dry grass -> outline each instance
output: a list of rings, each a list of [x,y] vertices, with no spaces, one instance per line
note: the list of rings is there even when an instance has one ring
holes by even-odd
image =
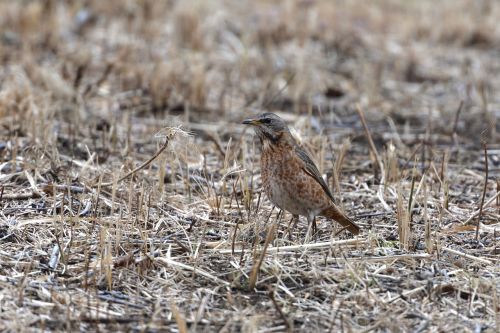
[[[500,331],[500,135],[500,48],[500,2],[487,0],[427,1],[381,0],[376,2],[328,0],[306,1],[68,1],[1,1],[0,76],[0,331],[166,331],[275,332],[282,331],[381,332]],[[291,229],[290,216],[274,210],[260,189],[258,145],[239,123],[246,116],[264,110],[277,112],[288,120],[329,181],[342,208],[364,228],[358,240],[322,219],[315,239],[305,245],[306,221]],[[485,176],[485,153],[488,158],[488,180]]]

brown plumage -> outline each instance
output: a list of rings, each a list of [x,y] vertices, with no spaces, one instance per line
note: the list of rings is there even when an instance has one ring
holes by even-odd
[[[283,120],[273,113],[264,113],[255,118],[245,120],[243,124],[253,125],[256,133],[262,143],[261,164],[261,173],[264,190],[271,202],[280,208],[289,212],[296,217],[305,215],[309,223],[314,223],[315,216],[323,216],[335,220],[356,236],[361,229],[335,206],[332,195],[328,187],[311,158],[296,142]]]

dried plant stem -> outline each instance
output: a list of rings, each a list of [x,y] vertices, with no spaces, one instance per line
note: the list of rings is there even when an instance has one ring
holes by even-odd
[[[194,273],[198,274],[216,283],[226,286],[230,286],[230,283],[226,281],[222,280],[207,272],[201,269],[190,266],[173,260],[169,258],[166,258],[160,257],[158,258],[154,258],[154,261],[168,267],[169,266],[178,268],[193,272]]]
[[[337,246],[349,246],[354,245],[359,246],[367,243],[367,239],[363,238],[357,238],[355,239],[343,240],[324,242],[311,243],[307,244],[297,245],[284,246],[280,247],[271,247],[267,248],[267,253],[277,253],[291,251],[297,251],[301,252],[307,249],[311,250],[314,249],[323,249],[332,247]],[[224,254],[228,254],[232,253],[232,249],[218,249],[212,251]],[[236,249],[235,248],[234,253],[240,253],[244,250]]]
[[[268,294],[268,295],[271,300],[273,304],[273,305],[281,318],[286,326],[288,332],[292,332],[293,331],[292,326],[290,322],[286,317],[284,313],[281,308],[277,302],[275,298],[275,292],[272,290],[270,290]]]
[[[488,180],[488,163],[487,148],[486,143],[483,143],[484,154],[485,162],[485,175],[484,186],[481,200],[476,229],[475,237],[476,241],[479,239],[479,233],[480,225],[483,209],[484,202],[487,188]]]
[[[389,262],[393,262],[401,260],[418,259],[432,259],[431,255],[427,253],[415,253],[413,254],[390,255],[386,256],[375,256],[361,257],[341,258],[351,261],[358,261],[363,262],[367,261],[372,262],[384,261]],[[335,257],[333,258],[329,258],[325,261],[328,263],[334,263],[341,259],[340,257]]]
[[[445,251],[453,254],[458,255],[462,257],[476,261],[484,264],[491,265],[493,264],[492,261],[474,256],[468,254],[449,248],[445,247],[441,247],[441,249]]]
[[[416,175],[416,162],[413,168],[411,185],[410,194],[410,196],[408,202],[408,213],[410,224],[412,220],[413,203],[414,191],[415,187]]]
[[[276,224],[272,223],[269,227],[268,230],[263,250],[260,254],[260,257],[258,261],[253,265],[249,281],[249,289],[252,290],[254,289],[257,281],[258,275],[258,273],[262,264],[269,244],[272,240],[274,237],[275,232],[276,228]],[[238,251],[230,250],[234,253]]]
[[[481,204],[482,208],[483,209],[488,207],[498,199],[496,198],[500,198],[500,192],[497,192],[495,195],[490,198],[487,202],[482,205]],[[475,217],[479,215],[480,211],[479,209],[475,211],[461,224],[465,225],[471,222]]]
[[[448,156],[448,150],[447,150],[443,152],[441,164],[440,172],[439,176],[440,180],[438,191],[439,193],[441,190],[441,186],[445,186],[444,185],[446,182],[446,167]]]
[[[431,220],[429,219],[428,212],[428,197],[427,184],[425,183],[423,184],[424,188],[424,226],[425,224],[424,235],[425,245],[427,253],[431,253],[432,251],[431,229]]]
[[[376,168],[379,170],[381,177],[380,185],[378,191],[378,197],[384,209],[388,211],[392,211],[390,207],[386,202],[384,198],[383,193],[385,181],[385,175],[383,163],[382,163],[372,138],[362,110],[357,103],[356,109],[362,123],[369,146],[370,150],[375,161]]]
[[[32,191],[31,192],[15,194],[14,193],[10,194],[3,194],[1,198],[3,200],[23,200],[36,198],[40,197],[40,194]]]
[[[173,137],[174,133],[166,136],[165,142],[152,157],[125,175],[120,178],[115,182],[111,182],[105,183],[100,184],[101,187],[107,187],[112,186],[115,184],[119,183],[133,175],[146,167],[156,159],[162,152],[166,150],[170,141]],[[92,187],[96,187],[100,185],[96,184]]]
[[[496,205],[498,209],[498,214],[500,214],[500,197],[498,196],[500,192],[500,180],[499,178],[496,182],[496,190],[497,192]]]
[[[171,310],[173,315],[175,319],[180,333],[188,333],[188,329],[187,324],[184,317],[180,312],[175,304],[171,304]]]
[[[426,286],[421,286],[414,289],[407,291],[403,292],[402,294],[389,299],[389,300],[386,301],[387,305],[389,303],[391,303],[401,298],[401,297],[405,297],[409,296],[418,292],[426,289]]]
[[[398,184],[397,190],[396,209],[396,213],[398,226],[398,230],[399,242],[402,248],[408,249],[409,232],[410,228],[409,229],[410,224],[409,217],[409,210],[404,208],[402,189],[400,184]]]
[[[340,186],[340,176],[341,170],[345,160],[346,154],[350,146],[350,140],[345,140],[342,144],[342,145],[338,153],[335,161],[333,167],[333,178],[334,188],[340,198],[341,189]],[[333,149],[331,145],[330,144],[330,149],[333,156]]]
[[[360,107],[357,103],[356,108],[365,132],[366,137],[369,145],[370,150],[373,155],[374,161],[377,168],[378,166],[380,173],[383,169],[383,166],[380,159],[379,155],[374,143],[369,129],[365,119],[364,113]]]
[[[452,136],[455,137],[457,132],[459,119],[461,111],[462,111],[464,105],[464,101],[462,100],[461,100],[459,105],[455,114],[452,131]]]
[[[492,303],[495,315],[495,328],[497,332],[500,331],[500,311],[497,310],[500,308],[500,306],[499,297],[497,293],[497,289],[495,284],[493,281],[492,285],[493,295],[492,294],[493,300],[493,302]]]

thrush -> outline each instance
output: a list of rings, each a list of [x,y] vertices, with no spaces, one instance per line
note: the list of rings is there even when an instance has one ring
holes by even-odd
[[[329,188],[319,172],[317,167],[306,151],[300,146],[292,135],[288,127],[280,117],[272,113],[263,113],[255,118],[243,120],[243,124],[252,125],[262,145],[261,158],[261,174],[263,189],[272,203],[281,209],[290,212],[297,221],[299,216],[306,216],[310,227],[315,224],[315,216],[323,216],[334,220],[355,235],[359,234],[360,228],[349,218],[337,208]]]

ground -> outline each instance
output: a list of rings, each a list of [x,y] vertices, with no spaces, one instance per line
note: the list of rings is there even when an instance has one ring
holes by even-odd
[[[1,1],[0,45],[0,331],[278,332],[283,331],[320,332],[500,332],[500,41],[500,1],[412,0],[350,1],[336,0],[258,1],[95,1]],[[316,235],[306,242],[307,223],[303,218],[294,229],[289,215],[274,208],[260,188],[259,143],[240,121],[265,110],[277,113],[286,120],[305,149],[309,151],[331,188],[338,206],[362,227],[362,233],[355,237],[332,222],[320,218]]]

